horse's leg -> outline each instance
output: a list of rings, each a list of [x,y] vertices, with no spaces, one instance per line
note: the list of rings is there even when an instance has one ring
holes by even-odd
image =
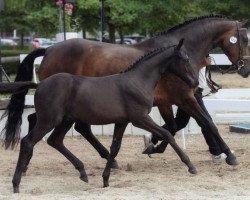
[[[34,114],[30,114],[28,117],[29,126],[28,129],[28,133],[34,128],[37,120],[36,115],[36,113],[32,113]],[[29,162],[33,154],[33,153],[29,156],[31,156],[28,160],[28,161],[25,165],[25,169],[23,171],[23,175],[25,175],[28,169]]]
[[[88,178],[84,168],[84,164],[75,156],[64,146],[63,141],[64,138],[67,132],[71,127],[73,124],[73,122],[64,120],[63,119],[62,123],[57,126],[56,127],[50,136],[47,140],[47,143],[51,146],[56,149],[66,157],[74,166],[79,172],[80,174],[80,179],[84,181],[84,182],[88,182]]]
[[[197,101],[202,109],[206,114],[209,119],[211,120],[213,126],[214,125],[215,127],[215,134],[212,134],[210,133],[210,129],[205,126],[200,125],[202,133],[209,147],[209,150],[212,155],[220,155],[221,153],[225,153],[227,156],[226,160],[227,164],[232,165],[236,165],[238,164],[238,160],[237,162],[236,158],[219,134],[217,127],[214,124],[210,115],[207,110],[202,99],[202,93],[195,93],[195,96]],[[223,148],[227,150],[224,152]],[[196,120],[198,124],[200,123]]]
[[[25,170],[27,164],[31,158],[33,153],[33,149],[34,145],[44,137],[52,128],[44,128],[47,126],[44,126],[36,125],[34,129],[30,132],[29,132],[27,136],[26,136],[21,140],[19,156],[15,172],[12,180],[14,193],[19,193],[19,187],[21,179],[22,172]]]
[[[166,124],[165,123],[162,127],[167,130],[174,136],[176,132],[176,126],[174,118],[172,106],[163,105],[159,105],[158,108],[162,117],[164,120]],[[167,146],[166,140],[165,142],[162,137],[157,136],[156,134],[152,134],[152,144],[146,147],[144,151],[143,150],[143,154],[147,154],[162,153],[164,152]],[[153,144],[156,144],[159,140],[163,141],[158,145],[155,148]]]
[[[90,125],[83,123],[76,123],[75,126],[75,130],[81,134],[97,151],[102,158],[108,159],[109,153],[109,152],[99,141],[94,135],[91,129]],[[112,168],[114,169],[118,169],[119,168],[118,164],[115,159],[112,164]]]
[[[170,132],[163,128],[159,126],[148,116],[144,117],[144,118],[137,121],[133,121],[132,123],[133,125],[146,130],[154,134],[156,134],[162,137],[163,137],[164,140],[169,143],[178,155],[180,157],[181,161],[185,163],[188,167],[190,173],[195,174],[197,173],[196,169],[191,162],[189,158],[182,150],[178,145],[173,137]]]
[[[33,114],[28,115],[28,120],[29,124],[28,131],[29,132],[34,128],[37,120],[36,113],[31,113]]]
[[[173,116],[174,122],[170,123],[168,123],[169,120],[171,122],[172,119],[166,119],[168,118],[164,117],[166,112],[163,106],[163,110],[162,107],[159,107],[160,112],[165,122],[167,121],[167,123],[164,125],[162,127],[170,131],[173,136],[175,136],[176,132],[186,127],[190,119],[190,115],[183,110],[179,108],[178,107],[176,115],[175,119]],[[158,153],[163,153],[168,145],[169,144],[164,141],[163,140],[160,144],[155,147],[151,148],[153,150],[149,151],[149,154]],[[172,113],[173,115],[173,112]]]
[[[126,128],[128,123],[123,123],[125,124],[115,124],[113,139],[110,149],[110,154],[107,161],[106,166],[104,170],[102,175],[103,179],[103,183],[104,187],[108,187],[109,185],[109,181],[111,166],[120,149],[123,136],[123,134]]]
[[[239,164],[235,156],[221,137],[216,126],[213,122],[210,115],[209,114],[206,109],[204,110],[205,107],[202,100],[197,101],[197,95],[196,98],[190,97],[183,99],[183,103],[182,101],[178,106],[195,119],[198,124],[202,129],[202,132],[209,147],[210,152],[214,155],[218,155],[224,152],[227,156],[226,160],[227,164],[231,165],[235,165]],[[199,105],[202,103],[202,106]]]

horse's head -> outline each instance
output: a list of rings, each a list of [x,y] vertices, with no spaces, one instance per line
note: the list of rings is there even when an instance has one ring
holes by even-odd
[[[184,39],[182,39],[178,42],[180,43],[174,48],[174,52],[173,56],[169,59],[169,66],[168,71],[173,73],[180,77],[183,80],[191,87],[197,87],[199,83],[198,80],[198,75],[193,65],[191,65],[187,52],[184,45],[183,46]]]
[[[243,21],[240,22],[236,21],[235,21],[231,29],[224,34],[223,33],[222,40],[222,46],[221,46],[225,53],[229,58],[235,67],[236,66],[238,72],[241,76],[245,78],[249,76],[250,70],[250,53],[248,45],[247,29],[242,27],[249,21],[247,20]]]

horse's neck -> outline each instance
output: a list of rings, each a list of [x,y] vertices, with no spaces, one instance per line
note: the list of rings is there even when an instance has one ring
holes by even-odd
[[[135,81],[134,85],[135,84],[139,85],[143,87],[143,90],[147,90],[149,93],[153,92],[154,89],[157,83],[161,76],[161,68],[162,66],[160,62],[161,62],[162,58],[157,55],[156,56],[148,60],[141,63],[133,69],[132,69],[124,74],[127,78],[129,78],[132,82]]]
[[[176,44],[180,41],[180,39],[184,38],[184,44],[192,62],[196,66],[198,71],[202,66],[202,62],[204,58],[213,48],[220,47],[222,42],[221,39],[223,34],[232,28],[233,22],[226,19],[225,20],[221,19],[216,19],[210,18],[212,19],[206,19],[199,21],[195,21],[174,30],[170,31],[158,36],[145,41],[137,45],[140,47],[150,47],[155,48],[161,46],[167,46],[171,45]]]
[[[224,20],[215,20],[214,18],[214,21],[205,20],[204,22],[199,25],[198,24],[192,28],[188,28],[186,27],[184,32],[184,27],[180,29],[175,32],[176,37],[180,39],[185,37],[185,46],[191,58],[196,66],[198,70],[202,68],[202,63],[204,59],[205,56],[213,49],[217,47],[222,47],[222,36],[228,31],[233,28],[233,22],[226,19]],[[189,26],[191,27],[191,23]]]

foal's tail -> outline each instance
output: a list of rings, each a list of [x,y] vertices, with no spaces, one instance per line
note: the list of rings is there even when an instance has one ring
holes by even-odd
[[[18,82],[4,83],[0,83],[0,93],[12,93],[16,94],[22,92],[24,90],[26,90],[32,88],[36,88],[37,86],[37,84],[33,82],[29,81],[21,81],[23,82]]]
[[[9,113],[8,119],[3,130],[3,131],[6,130],[4,134],[4,132],[0,133],[3,135],[4,141],[4,145],[6,149],[10,147],[13,149],[20,139],[20,125],[22,124],[16,124],[11,122],[18,120],[17,119],[17,118],[21,118],[22,113],[18,109],[16,113],[21,114],[20,116],[17,116],[15,113],[11,115]],[[4,83],[0,83],[0,93],[14,93],[17,95],[26,91],[31,88],[36,88],[37,86],[37,84],[33,82],[29,81],[25,81],[27,82],[22,82]]]
[[[13,149],[16,143],[18,143],[20,135],[20,128],[22,121],[22,114],[24,109],[25,97],[26,93],[27,94],[29,86],[20,88],[19,92],[12,95],[9,103],[7,107],[7,109],[1,118],[1,119],[7,116],[7,120],[4,129],[2,130],[2,134],[5,135],[5,139],[4,143],[6,149],[10,147]],[[46,53],[46,49],[42,48],[41,49],[37,49],[32,52],[28,55],[25,58],[19,66],[15,82],[24,81],[30,81],[32,80],[33,72],[33,64],[36,57],[42,56]]]

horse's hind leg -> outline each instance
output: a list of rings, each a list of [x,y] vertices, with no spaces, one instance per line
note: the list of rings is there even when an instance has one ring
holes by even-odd
[[[117,155],[121,146],[122,138],[123,138],[123,134],[126,128],[128,123],[123,123],[125,124],[115,124],[113,139],[110,149],[110,154],[107,161],[106,166],[103,172],[103,181],[104,187],[108,187],[109,185],[109,179],[111,167],[112,163],[114,159]]]
[[[29,132],[34,128],[37,120],[36,113],[31,113],[33,114],[28,115],[28,123],[29,121],[28,132]]]
[[[75,126],[75,130],[81,134],[97,151],[102,158],[108,159],[109,153],[109,152],[98,140],[94,135],[91,130],[91,129],[90,125],[83,123],[76,123]],[[118,169],[119,168],[118,164],[116,160],[114,160],[111,167],[114,169]]]
[[[48,128],[48,129],[43,128],[42,126],[36,125],[34,129],[26,136],[21,140],[19,156],[16,168],[12,182],[13,184],[14,193],[18,193],[19,191],[19,187],[21,179],[22,171],[23,173],[25,169],[27,164],[30,160],[32,156],[33,152],[33,148],[37,142],[41,140],[51,129]]]
[[[189,170],[190,173],[194,174],[198,173],[197,172],[195,168],[191,162],[189,158],[181,149],[177,144],[174,138],[171,134],[170,132],[159,126],[148,116],[147,116],[142,119],[135,121],[132,122],[133,125],[158,135],[164,138],[164,141],[168,142],[173,148],[183,162],[188,166]]]
[[[28,129],[28,133],[34,128],[37,120],[36,115],[36,113],[32,113],[34,114],[30,114],[28,117],[29,126]],[[28,169],[29,162],[32,157],[33,153],[29,156],[31,157],[29,158],[27,163],[25,165],[25,169],[23,171],[23,175],[25,175]]]
[[[80,174],[80,179],[86,182],[88,182],[88,178],[84,168],[84,164],[75,156],[64,146],[63,141],[64,138],[67,132],[71,127],[73,123],[73,122],[68,121],[64,120],[62,123],[57,126],[56,127],[48,139],[47,142],[49,145],[56,149],[66,157],[74,166],[79,172]]]

